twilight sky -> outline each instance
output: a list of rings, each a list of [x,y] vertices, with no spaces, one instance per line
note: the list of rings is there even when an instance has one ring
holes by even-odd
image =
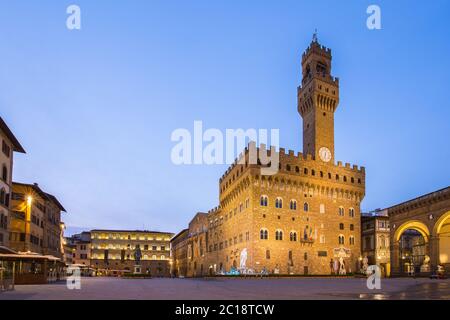
[[[178,128],[193,129],[194,120],[202,120],[205,128],[280,128],[281,147],[302,151],[301,120],[296,108],[296,90],[301,78],[300,65],[301,53],[309,44],[315,27],[319,32],[319,41],[333,50],[333,75],[340,78],[340,104],[335,116],[336,160],[366,166],[366,197],[362,204],[364,211],[388,206],[449,185],[450,171],[449,123],[450,27],[448,23],[450,1],[256,1],[137,1],[78,0],[62,1],[0,0],[0,113],[29,153],[16,156],[14,179],[21,182],[38,183],[42,188],[58,197],[68,211],[62,218],[74,231],[76,227],[93,228],[148,229],[177,232],[186,226],[197,211],[206,211],[218,204],[218,180],[228,166],[174,166],[169,155],[174,144],[170,139],[172,131]],[[71,3],[81,6],[82,31],[69,31],[66,27],[66,9]],[[378,4],[382,11],[382,30],[369,31],[366,27],[366,9],[371,4]]]

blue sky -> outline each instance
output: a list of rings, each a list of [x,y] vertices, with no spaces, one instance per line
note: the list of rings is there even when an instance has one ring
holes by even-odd
[[[0,6],[0,112],[29,154],[16,156],[14,179],[23,182],[38,182],[42,188],[56,195],[69,211],[63,218],[70,227],[141,228],[178,232],[197,211],[206,211],[218,204],[218,180],[227,166],[173,166],[170,158],[172,130],[179,128],[192,128],[194,120],[202,120],[206,128],[280,128],[281,146],[298,151],[302,149],[301,120],[296,109],[296,88],[300,82],[300,60],[302,51],[308,46],[315,27],[319,32],[319,41],[333,50],[333,75],[340,78],[341,100],[335,117],[336,159],[365,166],[367,174],[367,195],[361,207],[365,210],[388,206],[449,185],[450,170],[449,129],[450,112],[448,94],[450,67],[450,28],[447,21],[450,5],[448,1],[235,1],[1,1]],[[65,26],[67,5],[78,4],[82,11],[82,31],[69,31]],[[366,27],[366,10],[369,4],[379,4],[382,14],[382,30],[369,31]]]

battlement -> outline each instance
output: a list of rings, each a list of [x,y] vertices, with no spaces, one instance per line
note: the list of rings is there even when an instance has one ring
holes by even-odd
[[[290,164],[291,165],[305,166],[316,162],[321,165],[325,165],[331,169],[344,170],[350,173],[359,174],[365,174],[365,167],[363,166],[354,165],[347,163],[344,165],[342,161],[338,161],[334,164],[329,163],[327,164],[315,160],[311,154],[304,154],[301,152],[296,152],[292,150],[287,150],[284,148],[279,148],[278,152],[280,167],[280,172],[285,171],[285,166]],[[235,167],[239,165],[247,167],[248,165],[261,166],[260,164],[248,163],[248,156],[253,147],[256,152],[256,159],[260,159],[260,155],[263,154],[271,156],[273,146],[267,147],[264,143],[257,147],[255,142],[250,142],[246,148],[220,178],[220,183],[225,180]],[[242,160],[245,156],[245,161]]]
[[[303,53],[302,56],[302,63],[306,61],[309,56],[314,53],[322,56],[326,58],[331,59],[332,57],[332,53],[331,49],[321,45],[317,42],[313,41]]]
[[[212,209],[208,211],[208,214],[213,214],[219,212],[221,210],[220,206],[217,206]]]

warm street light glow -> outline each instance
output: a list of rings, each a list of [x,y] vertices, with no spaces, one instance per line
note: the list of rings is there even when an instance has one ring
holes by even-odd
[[[28,205],[32,205],[31,204],[33,200],[33,198],[31,195],[27,197],[27,201]]]

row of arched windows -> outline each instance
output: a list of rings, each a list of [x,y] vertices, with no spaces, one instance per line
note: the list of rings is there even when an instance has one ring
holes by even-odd
[[[268,240],[269,238],[267,229],[261,229],[260,232],[260,239],[263,240]],[[283,240],[283,235],[284,235],[282,230],[276,230],[275,233],[275,240],[279,241]],[[290,241],[296,242],[298,238],[297,236],[297,232],[295,231],[291,231],[289,235],[289,236]]]
[[[345,211],[344,207],[339,207],[338,212],[339,216],[345,216]],[[349,217],[353,217],[355,216],[355,212],[354,208],[349,208],[348,212],[349,216]]]
[[[268,207],[269,203],[268,196],[264,195],[260,197],[260,205],[264,207]],[[283,200],[281,197],[277,197],[275,201],[275,208],[279,209],[283,208]],[[290,210],[297,210],[297,202],[294,198],[290,202],[289,206]],[[345,211],[344,207],[340,207],[339,206],[338,211],[339,216],[343,216],[345,215]],[[355,209],[353,208],[349,208],[348,213],[350,217],[354,217],[355,215]],[[303,205],[303,211],[308,212],[309,210],[309,205],[306,201]],[[322,203],[320,206],[320,213],[325,213],[325,207]]]
[[[338,240],[340,245],[345,245],[345,239],[344,235],[339,235]],[[349,243],[350,245],[354,245],[355,244],[355,240],[354,236],[350,236],[349,239]]]
[[[260,230],[260,239],[263,240],[268,240],[269,238],[269,234],[268,230],[264,228]],[[275,240],[279,241],[283,240],[283,231],[281,230],[276,230],[275,233]],[[298,238],[297,233],[296,231],[291,231],[289,235],[289,240],[293,242],[296,242]],[[345,245],[345,236],[343,235],[339,235],[338,237],[338,241],[340,245]],[[355,244],[355,240],[354,236],[350,236],[349,238],[349,242],[350,246]],[[325,244],[325,237],[322,235],[320,238],[320,242]]]
[[[275,208],[281,209],[282,207],[283,209],[283,200],[281,197],[277,197],[275,201]],[[267,196],[263,195],[260,199],[260,205],[266,207],[267,207],[269,203],[268,198]],[[290,210],[297,210],[297,201],[293,199],[293,200],[290,201],[290,207],[289,205]],[[309,211],[309,204],[305,202],[303,206],[303,210],[306,212]]]

